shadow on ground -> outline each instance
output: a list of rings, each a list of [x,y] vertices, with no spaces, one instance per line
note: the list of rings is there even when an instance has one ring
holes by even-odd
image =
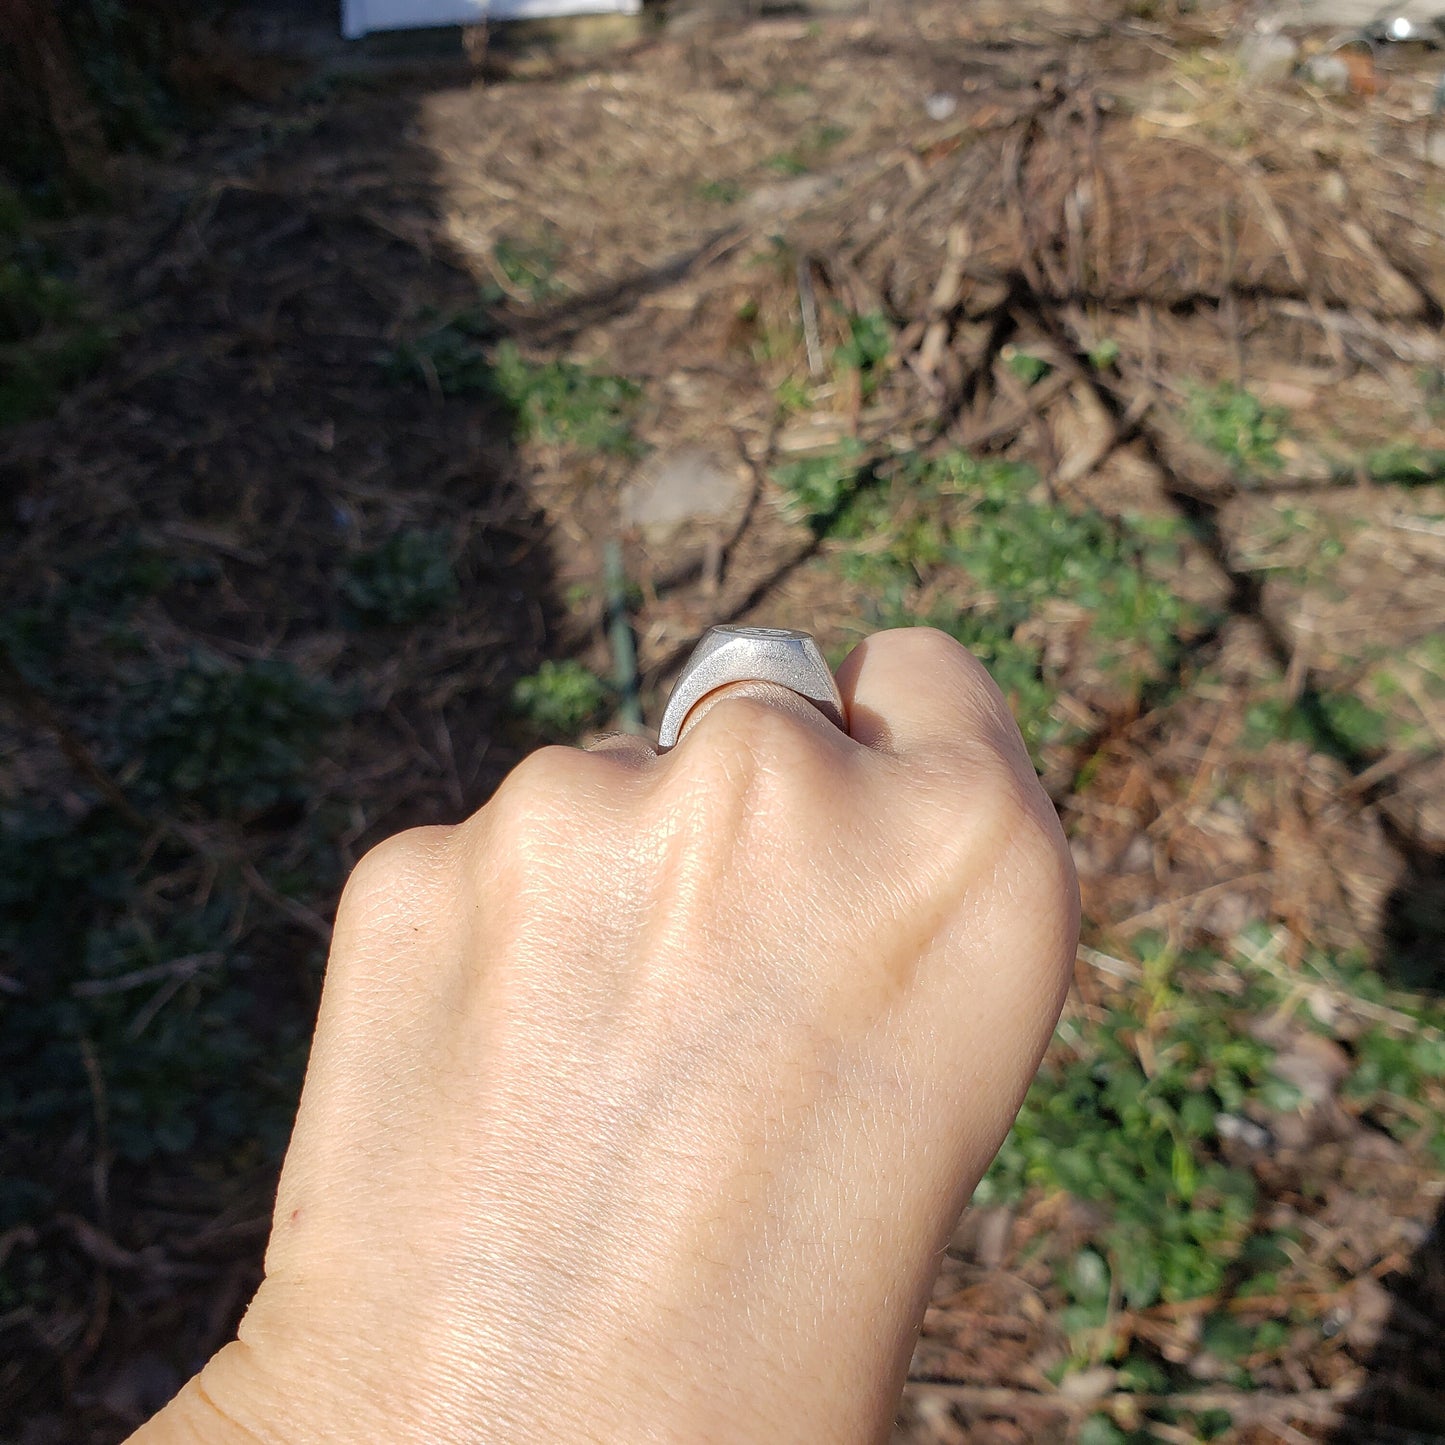
[[[1445,1214],[1442,1210],[1429,1235],[1407,1267],[1383,1280],[1391,1296],[1391,1311],[1379,1343],[1367,1364],[1368,1381],[1351,1402],[1351,1412],[1330,1437],[1331,1445],[1389,1445],[1402,1441],[1437,1441],[1445,1430],[1445,1398],[1440,1385],[1445,1375],[1445,1338],[1441,1326],[1445,1319]]]
[[[1330,1445],[1391,1445],[1403,1441],[1436,1441],[1445,1435],[1445,1224],[1444,1207],[1410,1262],[1380,1278],[1391,1299],[1389,1314],[1367,1363],[1367,1381],[1351,1401],[1351,1413],[1329,1437]],[[1381,972],[1409,989],[1445,995],[1445,858],[1404,838],[1394,839],[1402,855],[1402,874],[1387,903]]]
[[[5,542],[6,922],[0,1103],[0,1437],[33,1444],[121,1439],[229,1336],[258,1278],[275,1175],[300,1081],[332,909],[347,868],[370,843],[407,825],[455,820],[478,806],[533,739],[508,715],[509,690],[554,648],[549,546],[512,452],[513,418],[500,400],[446,396],[404,340],[460,313],[478,344],[496,329],[488,299],[466,267],[431,241],[438,204],[432,156],[413,137],[417,107],[446,76],[375,76],[348,96],[323,83],[293,104],[247,111],[150,176],[146,201],[98,237],[119,340],[107,367],[48,418],[0,436]]]

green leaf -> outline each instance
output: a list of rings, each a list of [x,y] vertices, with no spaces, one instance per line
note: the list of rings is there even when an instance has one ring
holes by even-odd
[[[1095,1414],[1088,1417],[1080,1426],[1077,1438],[1078,1445],[1128,1445],[1128,1436],[1105,1414]]]
[[[571,659],[559,662],[550,660],[543,662],[537,673],[517,681],[512,690],[513,711],[526,718],[543,734],[562,739],[573,739],[589,724],[596,721],[610,701],[610,690],[597,676],[579,662]]]
[[[1277,472],[1283,464],[1277,445],[1285,433],[1287,414],[1282,408],[1265,406],[1249,392],[1228,384],[1221,384],[1211,389],[1195,388],[1191,393],[1185,409],[1185,420],[1194,437],[1229,461],[1237,472]]]
[[[375,548],[351,558],[340,585],[342,594],[362,622],[400,624],[417,622],[436,615],[457,601],[459,589],[450,556],[451,536],[445,529],[433,531],[413,528],[400,531]]]
[[[868,474],[860,459],[861,450],[856,443],[846,442],[831,451],[780,465],[772,469],[773,480],[788,495],[791,511],[826,531],[829,521],[838,515],[864,483]]]

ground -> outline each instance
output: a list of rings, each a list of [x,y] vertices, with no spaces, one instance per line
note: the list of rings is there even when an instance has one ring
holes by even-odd
[[[1444,1440],[1445,1257],[1436,1223],[1445,1153],[1445,787],[1445,175],[1429,159],[1437,54],[1391,50],[1357,63],[1346,95],[1247,75],[1233,9],[978,3],[879,5],[860,16],[703,20],[598,52],[522,54],[473,41],[463,59],[338,72],[276,60],[212,126],[121,167],[111,210],[15,230],[7,278],[39,316],[0,391],[4,514],[0,1028],[0,1435],[32,1444],[119,1439],[227,1336],[255,1281],[339,882],[365,846],[402,826],[465,816],[531,746],[625,723],[634,695],[654,726],[672,673],[707,624],[733,619],[809,628],[835,661],[869,629],[931,621],[979,651],[1009,695],[1077,854],[1086,916],[1074,991],[1038,1085],[945,1259],[898,1423],[898,1442]],[[689,501],[690,520],[658,516],[660,494]]]

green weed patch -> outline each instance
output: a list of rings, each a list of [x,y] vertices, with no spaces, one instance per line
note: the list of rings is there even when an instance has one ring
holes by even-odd
[[[419,382],[447,395],[476,394],[491,396],[509,410],[518,439],[613,454],[635,454],[638,449],[631,428],[642,389],[626,378],[596,372],[565,360],[527,361],[514,341],[491,342],[496,330],[482,309],[452,316],[381,357],[384,370],[393,380]]]
[[[115,340],[111,332],[89,317],[79,292],[47,266],[41,257],[0,259],[0,427],[21,423],[50,413],[66,390],[94,374],[110,353]]]
[[[535,674],[518,680],[512,691],[512,710],[528,721],[542,736],[557,741],[572,741],[590,724],[598,720],[611,701],[611,693],[606,684],[582,664],[574,660],[558,662],[549,660]]]
[[[1350,1065],[1340,1093],[1344,1106],[1370,1127],[1389,1133],[1433,1168],[1445,1161],[1445,1013],[1434,1001],[1388,989],[1363,957],[1310,957],[1296,970],[1269,964],[1270,939],[1262,932],[1245,939],[1231,960],[1203,951],[1176,956],[1156,940],[1140,939],[1137,980],[1109,985],[1100,1004],[1065,1018],[1007,1142],[974,1196],[976,1205],[995,1205],[1052,1195],[1071,1197],[1095,1221],[1084,1244],[1052,1257],[1053,1291],[1069,1350],[1052,1372],[1057,1382],[1077,1370],[1108,1366],[1117,1392],[1164,1397],[1198,1391],[1199,1377],[1143,1342],[1128,1321],[1143,1314],[1200,1305],[1194,1349],[1210,1358],[1211,1377],[1240,1392],[1267,1384],[1301,1331],[1320,1328],[1312,1293],[1337,1265],[1322,1246],[1273,1210],[1257,1171],[1273,1159],[1272,1124],[1309,1105],[1274,1067],[1278,1056],[1262,1039],[1261,1019],[1278,1018],[1305,986],[1317,989],[1350,1023]],[[1205,1439],[1230,1427],[1228,1411],[1190,1417],[1156,1404],[1136,1432],[1102,1413],[1088,1438],[1130,1441],[1148,1436],[1147,1420],[1189,1425]],[[1299,1026],[1329,1032],[1306,1016]]]
[[[1422,486],[1445,481],[1445,450],[1425,447],[1414,441],[1403,440],[1370,451],[1365,457],[1364,466],[1367,474],[1375,483],[1406,486]]]
[[[403,529],[376,547],[351,558],[341,582],[341,593],[360,622],[387,624],[408,624],[438,615],[457,600],[459,588],[450,555],[450,537],[446,530]]]
[[[413,339],[403,342],[380,358],[385,374],[392,380],[418,383],[438,389],[445,396],[489,391],[493,373],[487,345],[495,335],[495,325],[490,319],[486,304],[495,298],[485,294],[477,307],[443,317],[434,311],[422,313],[427,328]]]
[[[1068,726],[1053,708],[1059,681],[1046,663],[1042,644],[1030,634],[1030,621],[1061,604],[1087,613],[1087,646],[1094,665],[1119,688],[1136,690],[1177,666],[1184,644],[1206,621],[1199,609],[1180,598],[1170,578],[1181,558],[1178,530],[1160,521],[1120,519],[1038,498],[1038,475],[1026,466],[953,452],[928,461],[910,458],[868,466],[853,447],[842,447],[774,469],[774,479],[827,542],[840,570],[867,594],[868,623],[880,627],[933,624],[957,638],[984,660],[1009,701],[1034,752],[1064,735]]]
[[[494,358],[493,388],[514,410],[521,437],[550,444],[567,444],[583,450],[619,453],[635,451],[630,422],[642,389],[626,378],[597,373],[563,360],[532,364],[524,359],[515,344],[509,341],[498,345]]]
[[[275,1160],[284,1145],[305,1058],[306,1010],[272,1006],[293,984],[257,976],[256,941],[277,923],[274,900],[307,899],[339,883],[332,839],[338,824],[318,797],[314,769],[349,702],[336,688],[280,659],[232,660],[196,645],[175,656],[149,645],[144,610],[170,587],[203,585],[211,571],[132,538],[83,560],[3,617],[0,652],[17,688],[64,721],[67,762],[14,790],[0,810],[0,954],[7,960],[0,997],[0,1133],[8,1163],[0,1187],[0,1228],[44,1226],[59,1212],[88,1208],[85,1161],[102,1158],[133,1164],[185,1154],[188,1168],[225,1172]],[[0,1275],[0,1301],[64,1297],[47,1251],[39,1248]],[[292,938],[293,980],[320,962]],[[225,840],[244,833],[250,841],[243,856]],[[267,818],[286,817],[279,834]]]
[[[502,237],[493,248],[493,261],[511,289],[533,304],[538,304],[555,299],[565,291],[556,280],[556,270],[561,257],[560,239],[553,233],[547,232],[531,239]]]
[[[1267,406],[1247,390],[1226,383],[1210,388],[1196,388],[1191,392],[1185,410],[1185,420],[1194,437],[1227,460],[1237,473],[1275,473],[1284,465],[1277,445],[1285,436],[1287,415],[1281,408]]]
[[[1070,1022],[1029,1097],[1013,1132],[980,1189],[979,1202],[1015,1199],[1029,1186],[1061,1192],[1106,1207],[1110,1218],[1099,1239],[1111,1288],[1126,1307],[1141,1308],[1213,1294],[1244,1257],[1257,1195],[1251,1174],[1221,1162],[1218,1117],[1239,1114],[1252,1105],[1283,1107],[1294,1102],[1286,1086],[1269,1073],[1271,1051],[1240,1027],[1251,1001],[1223,993],[1210,980],[1218,961],[1205,957],[1174,961],[1163,951],[1144,957],[1145,980],[1136,997],[1123,1000],[1100,1021]],[[1102,1326],[1099,1292],[1066,1286],[1074,1312],[1064,1320],[1082,1329]]]
[[[1384,746],[1388,735],[1388,718],[1352,693],[1312,693],[1292,703],[1280,698],[1265,698],[1251,705],[1246,714],[1244,742],[1255,747],[1276,739],[1306,743],[1311,749],[1347,761],[1377,752]]]
[[[850,315],[847,319],[848,336],[834,352],[834,362],[836,369],[857,372],[861,397],[867,402],[875,394],[893,343],[893,328],[886,317],[875,312],[865,315]]]

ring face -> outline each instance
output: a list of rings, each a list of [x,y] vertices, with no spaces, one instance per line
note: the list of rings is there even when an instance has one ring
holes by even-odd
[[[830,721],[846,732],[847,726],[842,701],[834,677],[811,634],[797,630],[754,627],[717,626],[705,633],[681,672],[667,704],[659,730],[659,752],[675,746],[688,713],[706,695],[731,683],[759,680],[780,685],[811,701]]]

